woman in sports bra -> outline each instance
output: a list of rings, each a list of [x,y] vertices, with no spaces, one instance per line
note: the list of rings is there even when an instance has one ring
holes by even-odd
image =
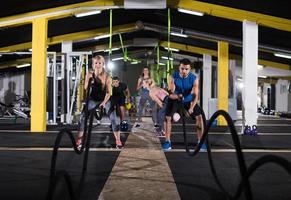
[[[155,102],[149,97],[149,91],[144,85],[146,81],[151,81],[154,86],[154,82],[153,80],[150,76],[150,72],[148,67],[144,67],[143,70],[143,72],[139,79],[138,78],[137,88],[140,92],[140,100],[139,102],[137,116],[138,114],[138,122],[141,122],[142,113],[144,106],[147,101],[149,101],[150,105],[150,106],[152,109],[152,118],[155,125],[156,125],[157,121],[157,115],[155,106]],[[136,126],[137,127],[141,126],[137,123]]]
[[[89,84],[91,84],[92,89],[89,97],[88,110],[96,109],[96,107],[110,108],[109,101],[111,94],[111,83],[112,81],[110,76],[105,70],[105,60],[103,56],[97,55],[92,58],[92,63],[93,73],[91,72],[87,73],[85,78],[84,89],[87,90],[89,86]],[[83,110],[80,116],[79,122],[78,125],[78,137],[76,143],[79,148],[81,147],[82,136],[83,136],[84,131],[85,119],[85,115],[84,110]],[[116,145],[117,147],[122,146],[120,139],[120,134],[114,132],[114,134],[116,141]],[[90,78],[92,78],[92,82],[90,83],[89,82]]]
[[[159,111],[157,117],[157,124],[158,126],[156,130],[159,137],[164,137],[165,135],[164,130],[165,116],[166,106],[168,101],[169,95],[169,93],[165,90],[161,88],[154,85],[152,81],[145,81],[144,87],[145,86],[149,91],[149,95],[153,101],[154,101],[158,104],[159,108]]]

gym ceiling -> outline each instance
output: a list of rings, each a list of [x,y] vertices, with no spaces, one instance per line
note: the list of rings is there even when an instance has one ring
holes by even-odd
[[[101,0],[97,1],[75,0],[58,1],[46,0],[42,1],[36,0],[10,0],[1,4],[0,21],[0,69],[9,67],[13,63],[30,58],[29,51],[27,50],[31,48],[32,30],[31,18],[43,15],[49,16],[48,29],[48,51],[61,51],[61,41],[73,40],[73,51],[96,51],[108,48],[109,38],[94,40],[95,36],[109,34],[109,10],[105,9],[100,14],[79,18],[75,17],[76,13],[88,8],[104,6],[108,8],[115,6],[113,10],[113,48],[120,47],[120,39],[117,33],[121,33],[123,42],[128,49],[128,54],[136,52],[148,52],[154,50],[154,46],[146,45],[136,45],[136,42],[148,37],[151,42],[158,41],[161,46],[167,46],[168,34],[168,9],[154,10],[123,9],[124,2],[120,0]],[[171,8],[171,31],[184,33],[190,36],[186,38],[170,35],[171,47],[180,49],[179,54],[192,55],[201,57],[204,52],[217,57],[217,41],[224,41],[229,42],[230,57],[240,59],[242,55],[242,21],[246,19],[257,22],[259,26],[259,64],[291,70],[291,60],[274,56],[274,54],[279,52],[291,55],[291,2],[287,0],[276,1],[272,0],[245,0],[241,1],[231,0],[167,0],[167,6]],[[203,17],[178,12],[177,8],[199,11],[204,13]],[[122,53],[121,49],[113,52],[113,56]],[[18,54],[14,52],[28,52],[28,54]],[[161,47],[162,53],[166,54],[166,50]],[[146,58],[147,53],[141,55]]]

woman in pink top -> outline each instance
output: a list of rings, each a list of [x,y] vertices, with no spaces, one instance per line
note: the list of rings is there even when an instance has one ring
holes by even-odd
[[[165,136],[164,129],[165,116],[166,106],[168,101],[169,95],[169,93],[163,89],[156,86],[155,86],[151,80],[147,80],[149,81],[145,81],[144,86],[146,88],[149,90],[149,95],[153,101],[155,101],[158,105],[160,109],[159,108],[157,123],[159,126],[156,130],[158,134],[158,136],[163,137]]]

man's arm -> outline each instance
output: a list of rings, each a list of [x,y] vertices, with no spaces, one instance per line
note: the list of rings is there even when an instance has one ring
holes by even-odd
[[[192,99],[189,111],[190,115],[192,113],[195,106],[197,104],[199,91],[199,79],[197,78],[194,83],[192,89],[191,93],[192,93],[194,98]]]
[[[169,76],[168,79],[168,90],[172,93],[174,93],[175,89],[174,81],[172,76]]]
[[[176,100],[174,99],[179,99],[179,96],[176,94],[174,94],[175,88],[174,80],[172,76],[169,76],[168,79],[168,89],[170,94],[169,95],[170,99]]]

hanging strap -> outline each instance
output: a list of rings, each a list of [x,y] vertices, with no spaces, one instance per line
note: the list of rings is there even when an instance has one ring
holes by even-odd
[[[119,33],[119,36],[121,47],[123,54],[123,59],[126,63],[127,59],[127,50],[125,53],[125,47],[124,49],[123,41],[121,33]]]
[[[168,56],[167,63],[167,67],[166,74],[167,78],[170,71],[170,63],[171,65],[170,58],[171,54],[170,45],[170,41],[171,25],[171,17],[170,8],[168,8],[168,40],[167,44],[168,48],[168,54],[167,58]]]
[[[109,46],[109,61],[111,61],[112,49],[112,9],[110,9],[110,31]]]

